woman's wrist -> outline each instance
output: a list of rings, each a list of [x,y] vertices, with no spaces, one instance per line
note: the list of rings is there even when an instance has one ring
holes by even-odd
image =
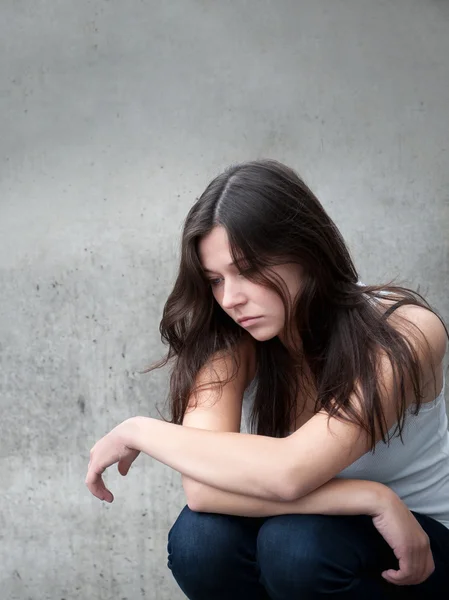
[[[136,416],[127,419],[121,423],[123,443],[129,448],[135,450],[142,451],[141,445],[142,435],[142,424],[144,419],[145,421],[146,430],[148,431],[149,423],[152,419],[148,417]]]
[[[385,485],[378,482],[372,482],[372,487],[371,498],[369,510],[369,515],[374,517],[382,513],[394,503],[400,501],[400,499],[392,489]]]

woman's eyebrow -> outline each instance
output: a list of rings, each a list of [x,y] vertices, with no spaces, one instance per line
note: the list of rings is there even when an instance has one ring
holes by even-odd
[[[212,272],[216,272],[218,271],[214,271],[203,267],[203,271],[205,272],[209,272],[214,273]],[[228,264],[227,267],[235,266],[235,262],[232,262]]]

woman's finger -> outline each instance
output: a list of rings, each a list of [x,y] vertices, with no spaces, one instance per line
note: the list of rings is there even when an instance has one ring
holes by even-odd
[[[429,577],[432,571],[426,568],[424,568],[422,563],[415,569],[411,569],[409,566],[401,565],[399,570],[390,569],[382,573],[382,576],[390,583],[397,585],[415,585],[423,582]]]
[[[90,467],[87,474],[85,482],[89,490],[93,495],[101,500],[104,500],[108,502],[112,502],[114,498],[112,493],[107,489],[104,483],[102,476],[102,471],[99,472]]]
[[[139,452],[134,450],[127,449],[126,453],[120,459],[117,466],[119,473],[123,476],[127,475],[132,464],[135,460],[139,454]]]
[[[117,467],[119,472],[122,476],[126,476],[127,475],[132,463],[132,460],[127,459],[123,459],[118,462],[118,463]]]
[[[382,573],[383,578],[390,583],[397,585],[406,585],[411,584],[410,578],[410,574],[401,570],[396,571],[391,569]]]

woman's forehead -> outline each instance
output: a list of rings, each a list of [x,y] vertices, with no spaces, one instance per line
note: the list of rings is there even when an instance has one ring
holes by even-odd
[[[214,270],[214,268],[232,268],[234,261],[232,254],[228,236],[226,230],[222,227],[216,227],[200,240],[198,246],[198,254],[204,270]],[[242,253],[237,253],[242,257]]]

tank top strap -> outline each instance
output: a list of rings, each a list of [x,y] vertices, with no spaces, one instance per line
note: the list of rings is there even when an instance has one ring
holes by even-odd
[[[405,299],[397,302],[391,306],[384,312],[383,317],[385,319],[393,313],[396,309],[405,304],[407,304],[407,299]]]

